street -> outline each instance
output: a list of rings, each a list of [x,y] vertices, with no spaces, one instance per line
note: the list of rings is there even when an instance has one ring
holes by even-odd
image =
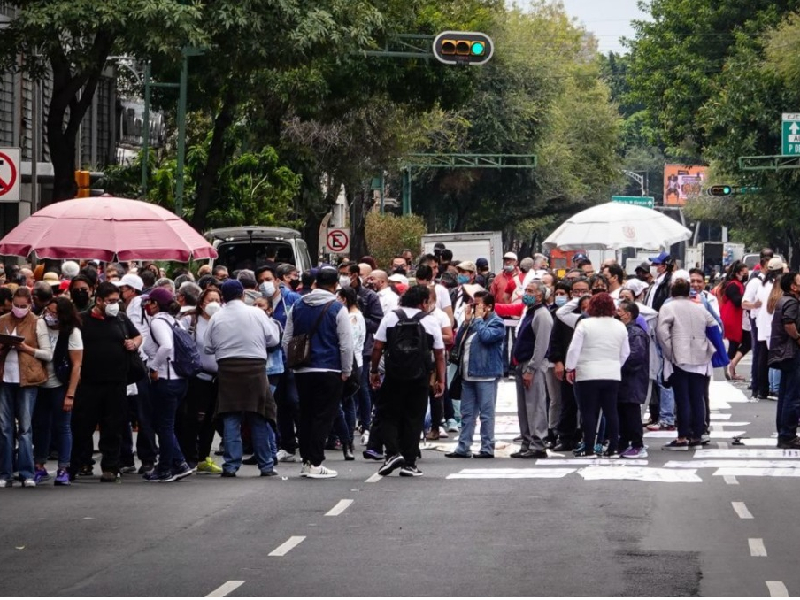
[[[799,529],[796,514],[796,475],[800,475],[800,452],[776,450],[773,438],[774,401],[748,402],[747,395],[729,383],[712,383],[712,443],[700,451],[667,452],[660,446],[671,438],[647,433],[650,457],[639,461],[580,459],[554,454],[547,460],[506,459],[515,430],[513,383],[502,382],[498,405],[498,457],[494,460],[444,459],[454,440],[423,450],[422,478],[377,477],[378,462],[343,462],[340,452],[329,452],[327,464],[339,472],[338,478],[321,482],[299,478],[300,464],[279,464],[280,477],[259,478],[257,468],[244,466],[235,480],[200,474],[174,484],[150,484],[137,475],[125,475],[121,484],[101,484],[98,478],[83,478],[64,490],[45,483],[35,489],[2,489],[0,568],[9,595],[147,596],[366,595],[505,596],[632,595],[775,596],[800,593],[800,583],[794,541]],[[732,443],[741,434],[744,446]]]

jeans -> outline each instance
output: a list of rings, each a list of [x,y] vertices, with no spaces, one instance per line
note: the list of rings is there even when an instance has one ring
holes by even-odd
[[[242,465],[242,445],[241,430],[243,418],[246,418],[251,430],[252,443],[258,466],[260,472],[265,473],[273,470],[275,449],[274,432],[267,420],[263,415],[251,412],[244,413],[238,412],[221,414],[223,423],[225,444],[224,449],[224,458],[223,471],[234,474]]]
[[[496,379],[492,381],[464,381],[462,385],[461,412],[462,428],[460,432],[456,452],[462,454],[470,454],[476,418],[480,417],[480,433],[481,437],[480,448],[481,453],[494,455],[495,446],[495,436],[494,438],[496,400],[498,383]]]
[[[168,380],[164,379],[159,379],[151,384],[152,397],[155,408],[155,423],[159,446],[158,467],[158,473],[162,475],[170,473],[173,467],[178,467],[186,461],[175,434],[175,424],[177,411],[187,392],[187,381],[183,379]]]
[[[674,384],[672,388],[666,388],[659,384],[658,386],[659,394],[659,423],[664,425],[673,426],[675,423],[675,405]]]
[[[774,393],[778,391],[780,387],[781,373],[781,369],[771,368],[769,370],[769,389],[770,393]]]
[[[295,373],[300,410],[298,432],[300,452],[304,464],[309,462],[314,466],[319,466],[325,459],[324,451],[327,439],[339,409],[342,394],[343,382],[340,373],[336,372]]]
[[[23,388],[18,384],[3,382],[0,386],[0,439],[0,479],[10,480],[14,471],[13,461],[15,446],[15,418],[18,422],[18,453],[17,466],[20,478],[25,480],[34,478],[34,465],[32,431],[32,419],[38,391],[38,387],[27,387]]]
[[[675,402],[678,412],[678,437],[682,438],[701,439],[705,429],[705,403],[704,398],[706,381],[706,377],[701,374],[687,372],[676,366],[672,377]]]
[[[619,440],[618,393],[619,381],[609,380],[590,380],[575,382],[576,396],[579,400],[581,411],[584,447],[587,452],[593,452],[596,436],[598,443],[602,443],[605,436],[609,442],[608,452],[614,452],[618,450]],[[597,422],[600,409],[602,409],[606,424],[606,435],[597,437]]]
[[[791,441],[795,438],[800,412],[800,352],[794,358],[784,361],[781,365],[781,374],[776,413],[776,425],[780,441]]]
[[[66,386],[60,386],[55,388],[39,388],[34,410],[32,423],[33,431],[34,459],[35,464],[42,465],[46,464],[51,446],[52,432],[55,431],[56,437],[55,445],[58,453],[58,469],[69,467],[72,447],[71,411],[64,411],[64,404],[66,393]]]

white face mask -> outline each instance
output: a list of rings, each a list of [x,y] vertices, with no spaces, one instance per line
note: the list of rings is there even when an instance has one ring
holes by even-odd
[[[220,303],[216,302],[209,302],[205,307],[205,312],[210,316],[212,316],[218,312],[221,308]]]
[[[350,277],[346,275],[342,275],[339,279],[339,284],[342,289],[347,289],[351,287],[351,282]]]
[[[110,317],[115,317],[119,314],[120,308],[118,304],[106,304],[104,310],[105,314]]]
[[[275,286],[273,281],[265,281],[260,285],[260,290],[264,296],[269,297],[274,296],[275,292]]]

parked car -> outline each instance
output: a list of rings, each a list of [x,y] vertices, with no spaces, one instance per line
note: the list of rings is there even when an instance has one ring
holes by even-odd
[[[206,238],[215,248],[220,256],[211,264],[223,264],[231,271],[242,269],[254,270],[271,260],[276,263],[287,263],[295,265],[300,272],[313,268],[308,248],[299,231],[290,228],[278,227],[243,226],[212,229],[205,234]]]

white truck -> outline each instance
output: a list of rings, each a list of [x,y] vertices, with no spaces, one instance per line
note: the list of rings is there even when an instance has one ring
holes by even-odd
[[[475,261],[479,258],[487,258],[491,272],[498,273],[502,271],[503,250],[502,232],[474,232],[427,234],[422,237],[423,252],[433,254],[435,243],[443,243],[445,247],[453,252],[453,259]]]

